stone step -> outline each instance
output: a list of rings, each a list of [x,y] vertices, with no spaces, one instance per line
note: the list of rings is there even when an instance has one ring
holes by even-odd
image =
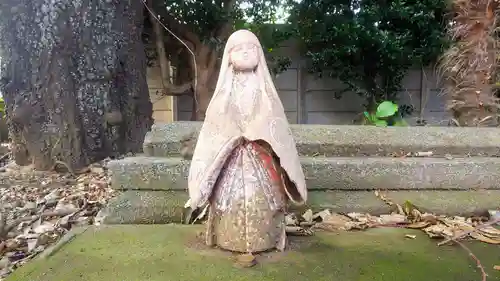
[[[394,153],[423,152],[431,151],[434,157],[441,157],[449,155],[456,156],[500,156],[500,147],[498,143],[500,139],[500,130],[496,128],[430,127],[390,127],[384,128],[372,126],[322,125],[290,125],[300,156],[343,156],[347,157],[360,156],[388,156]],[[175,122],[166,124],[154,124],[152,129],[146,136],[144,144],[144,151],[146,155],[160,157],[179,157],[180,140],[185,136],[193,132],[197,134],[201,127],[201,122]]]
[[[183,207],[188,198],[187,190],[165,190],[159,191],[137,190],[128,190],[110,201],[102,213],[105,217],[103,223],[108,224],[153,224],[176,223],[181,222],[182,217],[185,212]],[[394,202],[401,205],[408,201],[417,206],[420,211],[439,214],[454,215],[481,215],[490,210],[500,208],[500,190],[439,191],[433,190],[402,190],[398,191],[388,191],[384,194]],[[370,213],[374,215],[385,214],[395,210],[390,207],[380,199],[376,197],[373,191],[346,191],[342,190],[332,191],[321,191],[317,190],[309,192],[307,204],[300,207],[290,206],[291,211],[302,212],[308,209],[315,211],[329,209],[333,212],[343,213],[354,212]]]
[[[364,157],[302,157],[301,161],[309,190],[349,190],[354,191],[379,190],[450,190],[493,189],[500,190],[500,158],[486,157],[477,157],[446,159],[442,158],[416,158]],[[137,156],[109,162],[108,166],[112,173],[112,184],[114,188],[124,190],[186,190],[190,161],[179,158],[172,158]]]

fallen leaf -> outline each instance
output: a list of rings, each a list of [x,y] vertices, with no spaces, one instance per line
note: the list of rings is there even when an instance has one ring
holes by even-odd
[[[0,280],[8,275],[16,268],[25,264],[38,254],[57,241],[75,225],[92,223],[96,214],[106,205],[109,200],[118,194],[110,185],[111,181],[107,171],[101,164],[94,165],[95,169],[91,169],[75,178],[69,174],[40,171],[34,170],[32,166],[21,167],[12,162],[0,168],[6,171],[0,173],[1,184],[0,189],[0,261],[6,259],[11,263],[5,268],[0,268]]]
[[[407,234],[406,233],[405,238],[416,239],[416,235],[413,235]]]
[[[500,229],[495,228],[491,226],[486,226],[488,227],[481,227],[479,231],[484,233],[482,234],[485,234],[493,236],[500,237]]]
[[[454,235],[453,231],[449,228],[442,224],[435,224],[437,225],[432,225],[423,229],[425,233],[429,235],[432,238],[451,237]]]
[[[326,209],[324,210],[319,212],[315,214],[314,215],[312,218],[313,220],[317,220],[318,218],[322,220],[320,221],[324,221],[325,217],[329,216],[331,214],[330,210]]]
[[[427,221],[420,221],[418,222],[412,223],[405,226],[406,228],[415,229],[421,229],[429,226],[430,224],[431,226],[431,222]]]
[[[294,226],[299,224],[298,220],[295,214],[291,213],[292,214],[287,214],[285,217],[285,225],[290,226]]]
[[[407,222],[406,216],[405,215],[397,214],[392,214],[388,215],[381,215],[380,217],[382,225],[383,224],[399,224]]]
[[[345,226],[345,230],[363,230],[368,228],[371,226],[366,222],[359,222],[349,221],[351,222],[347,222]]]
[[[348,223],[352,221],[350,218],[336,213],[335,213],[325,216],[321,223],[319,223],[315,224],[314,228],[317,228],[325,230],[345,230],[348,225]]]
[[[104,173],[104,169],[102,167],[98,167],[94,166],[95,167],[91,167],[90,170],[91,173],[100,174]]]
[[[68,215],[67,215],[61,218],[57,221],[56,225],[63,227],[65,227],[69,226],[69,222],[71,218],[74,214],[70,214]]]
[[[421,215],[420,218],[423,221],[428,222],[432,224],[436,224],[438,222],[438,218],[435,215],[431,214],[425,213]]]
[[[313,221],[313,213],[311,209],[308,209],[302,216],[303,219],[307,222],[308,222],[312,223]]]
[[[301,227],[299,226],[286,226],[285,230],[288,235],[295,236],[308,236],[313,235],[313,233],[310,229]]]
[[[381,223],[380,220],[380,218],[376,217],[374,217],[368,214],[359,213],[351,212],[353,213],[348,213],[347,216],[353,220],[360,222],[367,223]]]
[[[28,239],[27,243],[28,245],[28,252],[32,252],[38,245],[38,241],[37,238],[32,238],[34,239]]]
[[[49,232],[51,232],[55,230],[55,226],[51,223],[49,222],[45,222],[40,225],[34,228],[33,229],[34,232],[38,234]]]
[[[0,259],[0,270],[3,269],[7,268],[10,264],[10,262],[8,258],[9,257],[4,257]]]
[[[492,239],[485,236],[481,234],[476,232],[472,232],[471,234],[470,232],[470,236],[480,241],[490,244],[500,244],[500,239]]]
[[[500,270],[500,265],[494,265],[493,268],[495,270]]]

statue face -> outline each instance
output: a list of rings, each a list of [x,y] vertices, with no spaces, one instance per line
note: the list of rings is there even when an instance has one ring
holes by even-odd
[[[258,48],[255,44],[247,43],[243,43],[237,45],[231,49],[230,54],[230,62],[235,70],[242,71],[250,71],[254,70],[257,66],[259,62],[259,57]]]

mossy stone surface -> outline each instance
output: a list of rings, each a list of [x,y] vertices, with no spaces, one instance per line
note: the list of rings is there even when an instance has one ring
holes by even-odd
[[[214,280],[241,281],[298,281],[302,280],[323,281],[456,281],[482,280],[474,263],[460,247],[452,246],[436,247],[436,241],[417,231],[387,228],[358,232],[318,233],[312,237],[290,239],[294,248],[284,253],[272,253],[260,258],[259,264],[252,268],[235,268],[232,255],[222,251],[205,248],[198,240],[203,228],[199,226],[165,225],[122,225],[91,228],[79,235],[47,259],[38,259],[17,270],[7,281],[115,281],[210,281]],[[499,247],[480,243],[466,243],[478,257],[489,274],[488,280],[500,280],[500,272],[493,269],[494,265],[500,263]],[[416,239],[405,238],[405,234],[416,234]]]

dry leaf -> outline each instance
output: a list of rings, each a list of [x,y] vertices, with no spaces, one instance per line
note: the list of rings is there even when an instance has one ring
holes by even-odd
[[[311,209],[308,209],[302,216],[303,219],[307,222],[312,223],[313,221],[313,213]]]
[[[358,222],[350,221],[352,222],[347,222],[345,226],[345,230],[362,230],[366,229],[370,227],[368,223],[364,222]]]
[[[431,238],[446,237],[452,237],[454,234],[452,230],[445,225],[441,224],[435,224],[437,225],[432,225],[423,229]]]
[[[38,234],[49,232],[53,232],[55,230],[55,226],[52,223],[48,222],[43,222],[42,224],[37,226],[38,227],[33,228],[33,231]]]
[[[430,224],[431,226],[431,222],[427,221],[420,221],[418,222],[414,222],[416,223],[409,224],[405,226],[406,228],[415,229],[421,229],[429,226]]]
[[[75,178],[71,175],[36,171],[31,167],[20,167],[13,163],[9,163],[0,170],[0,179],[2,183],[0,187],[0,242],[0,261],[13,260],[4,268],[0,268],[0,280],[8,275],[16,268],[23,265],[58,239],[75,225],[92,223],[94,214],[97,214],[106,203],[117,194],[110,186],[110,178],[106,171],[101,164],[93,164],[95,168]]]
[[[399,224],[407,222],[406,216],[405,215],[397,214],[391,214],[389,215],[381,215],[380,217],[382,225],[383,224],[388,224],[386,225],[395,224]]]
[[[406,233],[405,238],[416,239],[416,235],[413,235],[407,234]]]
[[[348,223],[352,221],[351,219],[345,216],[335,213],[334,213],[324,217],[323,221],[320,223],[316,224],[318,228],[326,230],[346,230],[346,225],[347,227]]]
[[[368,214],[357,213],[351,212],[353,213],[348,213],[347,216],[353,220],[355,220],[359,222],[368,223],[380,223],[380,219],[378,218],[376,218]]]
[[[319,212],[315,214],[314,215],[312,219],[314,220],[321,219],[321,221],[324,221],[325,217],[329,216],[331,214],[330,210],[326,209],[324,210]]]
[[[479,231],[483,233],[488,235],[500,237],[500,230],[491,226],[486,226],[488,227],[481,227]]]
[[[299,224],[297,217],[296,218],[295,214],[287,214],[285,217],[285,225],[290,226],[294,226]]]
[[[476,232],[473,232],[469,234],[473,238],[486,243],[491,244],[500,244],[500,239],[492,239],[485,236],[481,234]]]
[[[298,226],[286,226],[285,230],[288,235],[297,236],[308,236],[313,235],[313,234],[312,230]]]
[[[28,246],[28,252],[32,252],[38,245],[38,241],[37,238],[32,238],[34,239],[29,239],[27,240]]]
[[[6,268],[10,265],[10,262],[8,258],[6,257],[4,257],[0,259],[0,270]]]
[[[500,270],[500,265],[494,265],[493,268],[495,270]]]
[[[432,224],[436,224],[438,222],[438,218],[435,215],[431,214],[425,213],[420,216],[420,218],[423,222],[424,221],[428,222]]]

